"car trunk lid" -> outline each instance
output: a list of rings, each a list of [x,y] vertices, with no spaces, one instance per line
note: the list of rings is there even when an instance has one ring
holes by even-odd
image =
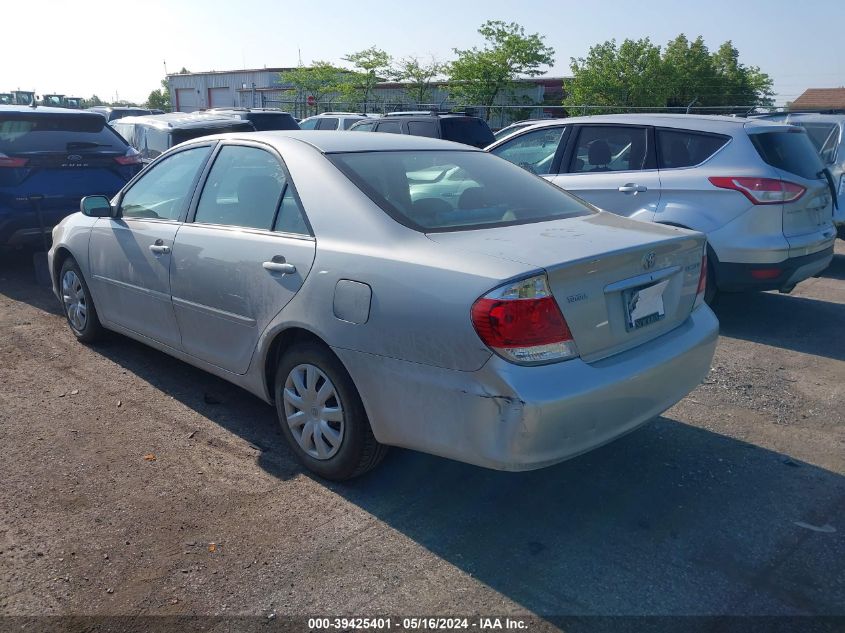
[[[551,289],[571,331],[582,358],[590,362],[624,351],[658,337],[685,321],[694,306],[701,269],[704,241],[703,235],[680,229],[635,221],[606,213],[553,221],[477,230],[428,234],[429,239],[450,248],[517,261],[546,271]]]

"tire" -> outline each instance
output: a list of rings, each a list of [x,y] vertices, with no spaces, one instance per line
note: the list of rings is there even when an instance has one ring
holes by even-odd
[[[378,443],[373,434],[360,397],[349,375],[337,357],[324,345],[312,341],[294,344],[281,358],[275,377],[274,392],[278,417],[285,438],[300,463],[314,473],[328,480],[341,481],[357,477],[374,468],[383,458],[388,448]]]
[[[63,310],[70,329],[79,341],[88,344],[92,343],[102,337],[104,330],[100,322],[90,291],[77,263],[72,257],[68,257],[63,263],[59,275],[58,285],[62,295]]]

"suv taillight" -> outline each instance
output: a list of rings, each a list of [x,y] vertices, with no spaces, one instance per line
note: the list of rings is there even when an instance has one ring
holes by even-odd
[[[141,155],[135,148],[129,147],[125,155],[116,157],[114,160],[121,165],[135,165],[141,163]]]
[[[6,167],[7,168],[17,168],[24,167],[28,163],[28,159],[16,157],[10,157],[0,152],[0,168]]]
[[[522,364],[533,364],[564,360],[577,357],[578,353],[569,327],[548,286],[545,274],[535,276],[500,287],[478,299],[472,306],[471,317],[474,328],[483,342],[506,360]]]
[[[755,205],[779,204],[798,200],[807,191],[804,187],[798,184],[778,179],[746,177],[710,177],[709,181],[716,187],[735,190],[742,193]]]

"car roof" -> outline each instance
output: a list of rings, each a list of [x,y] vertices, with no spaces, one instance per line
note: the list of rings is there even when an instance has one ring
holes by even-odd
[[[414,151],[439,150],[482,151],[480,149],[463,144],[420,136],[393,134],[368,133],[351,134],[346,131],[292,130],[283,130],[247,133],[230,133],[204,137],[204,141],[211,139],[236,139],[263,142],[274,146],[287,139],[294,139],[308,144],[323,153],[387,151]]]
[[[42,115],[59,114],[73,116],[99,117],[102,118],[101,114],[97,112],[91,112],[84,110],[44,106],[33,107],[28,105],[0,105],[0,113],[7,113],[11,112],[20,113]]]
[[[292,116],[292,113],[282,110],[267,108],[252,108],[233,107],[229,108],[211,108],[203,112],[211,114],[222,113],[250,114],[263,114]]]
[[[185,129],[232,126],[240,124],[241,120],[224,115],[219,115],[199,113],[191,113],[175,112],[156,115],[148,115],[128,117],[124,117],[115,122],[122,124],[128,123],[143,124],[162,129]],[[249,123],[243,120],[243,124]]]
[[[845,123],[845,113],[802,112],[786,112],[782,113],[776,113],[760,115],[758,120],[765,120],[782,122],[797,121],[818,121],[838,123]]]
[[[650,125],[664,127],[692,128],[701,131],[707,131],[727,133],[731,131],[735,132],[743,128],[747,130],[754,129],[780,128],[784,127],[784,123],[759,119],[751,119],[718,115],[647,113],[631,113],[629,114],[611,114],[551,119],[540,121],[530,126],[532,128],[565,124],[587,123],[630,124]]]

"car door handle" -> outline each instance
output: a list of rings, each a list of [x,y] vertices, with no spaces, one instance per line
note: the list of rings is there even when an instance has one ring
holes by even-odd
[[[274,261],[266,261],[262,263],[263,268],[271,272],[276,272],[284,274],[292,274],[296,272],[296,267],[292,264]]]
[[[624,185],[619,187],[617,191],[624,193],[633,193],[644,192],[648,190],[647,186],[634,183],[627,183]]]
[[[169,246],[161,244],[153,244],[149,246],[149,250],[153,253],[157,255],[164,254],[168,254],[171,252],[171,248]]]

